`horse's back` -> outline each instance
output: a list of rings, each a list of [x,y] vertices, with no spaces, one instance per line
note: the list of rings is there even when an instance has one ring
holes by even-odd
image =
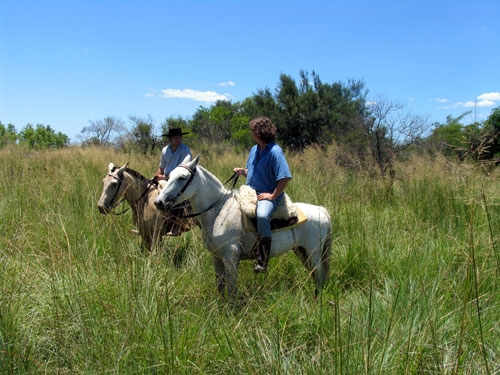
[[[306,203],[298,202],[294,203],[302,212],[308,219],[308,220],[312,220],[323,224],[323,223],[331,225],[331,217],[328,211],[325,207],[310,204]]]

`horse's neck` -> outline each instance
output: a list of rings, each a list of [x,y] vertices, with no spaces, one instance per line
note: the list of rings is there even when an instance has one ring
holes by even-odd
[[[142,195],[147,188],[147,182],[138,178],[134,176],[129,173],[125,172],[123,175],[123,182],[125,190],[125,197],[131,207],[134,211],[137,210],[137,205]]]
[[[198,191],[191,199],[191,205],[194,212],[201,212],[207,209],[211,205],[218,200],[223,198],[222,197],[226,192],[226,191],[222,183],[212,174],[207,170],[202,167],[198,166],[198,177],[200,180],[199,184]]]

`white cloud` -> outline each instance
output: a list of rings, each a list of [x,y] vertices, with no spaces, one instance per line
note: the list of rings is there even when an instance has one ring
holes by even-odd
[[[456,103],[456,107],[478,107],[480,106],[478,102],[470,101],[466,101],[468,102],[458,102]]]
[[[477,102],[477,106],[480,107],[490,107],[495,105],[495,102],[492,100],[481,100]]]
[[[491,93],[486,93],[482,94],[477,97],[480,101],[489,101],[491,102],[500,101],[500,92],[489,92]],[[494,106],[494,103],[493,104]]]
[[[436,98],[431,100],[439,103],[445,103],[449,102],[449,100],[444,98]]]
[[[497,101],[500,101],[500,92],[492,92],[488,93],[484,93],[478,96],[477,97],[475,101],[460,102],[456,103],[457,106],[462,107],[474,108],[475,107],[490,107],[495,106]]]
[[[490,107],[495,106],[500,99],[500,92],[492,92],[488,93],[485,93],[478,96],[475,101],[456,102],[452,105],[439,107],[441,109],[450,109],[463,107],[468,108],[479,108]],[[446,103],[450,101],[446,99],[437,98],[432,100],[441,103]]]
[[[209,103],[215,102],[219,100],[226,101],[230,100],[228,96],[212,91],[201,91],[189,89],[185,89],[181,90],[177,89],[165,89],[161,91],[161,96],[165,98],[182,98]]]
[[[488,100],[484,99],[486,100],[481,100],[476,103],[477,106],[480,107],[493,107],[495,104],[496,103],[492,100]]]
[[[220,81],[219,86],[225,87],[226,86],[235,86],[235,83],[232,81],[228,81],[226,82],[221,82]]]

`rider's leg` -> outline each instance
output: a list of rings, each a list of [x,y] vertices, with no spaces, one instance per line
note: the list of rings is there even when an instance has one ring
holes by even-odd
[[[270,254],[271,244],[271,238],[272,234],[271,229],[271,216],[276,206],[277,202],[276,201],[262,200],[257,202],[257,228],[259,233],[257,259],[258,263],[253,272],[259,273],[266,272]]]

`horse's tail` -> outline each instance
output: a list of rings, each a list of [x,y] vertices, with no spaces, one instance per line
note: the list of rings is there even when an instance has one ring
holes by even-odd
[[[329,277],[330,271],[330,264],[331,252],[333,241],[333,233],[332,229],[331,222],[330,223],[329,228],[328,228],[324,244],[323,243],[322,255],[321,260],[322,258],[322,263],[325,276],[325,282],[328,277]]]
[[[322,207],[323,215],[325,215],[327,219],[325,225],[326,229],[326,233],[324,239],[321,255],[321,272],[319,278],[321,279],[317,281],[317,285],[316,296],[320,292],[327,280],[329,276],[330,272],[330,265],[331,251],[333,240],[333,232],[332,228],[331,217],[326,208]]]

